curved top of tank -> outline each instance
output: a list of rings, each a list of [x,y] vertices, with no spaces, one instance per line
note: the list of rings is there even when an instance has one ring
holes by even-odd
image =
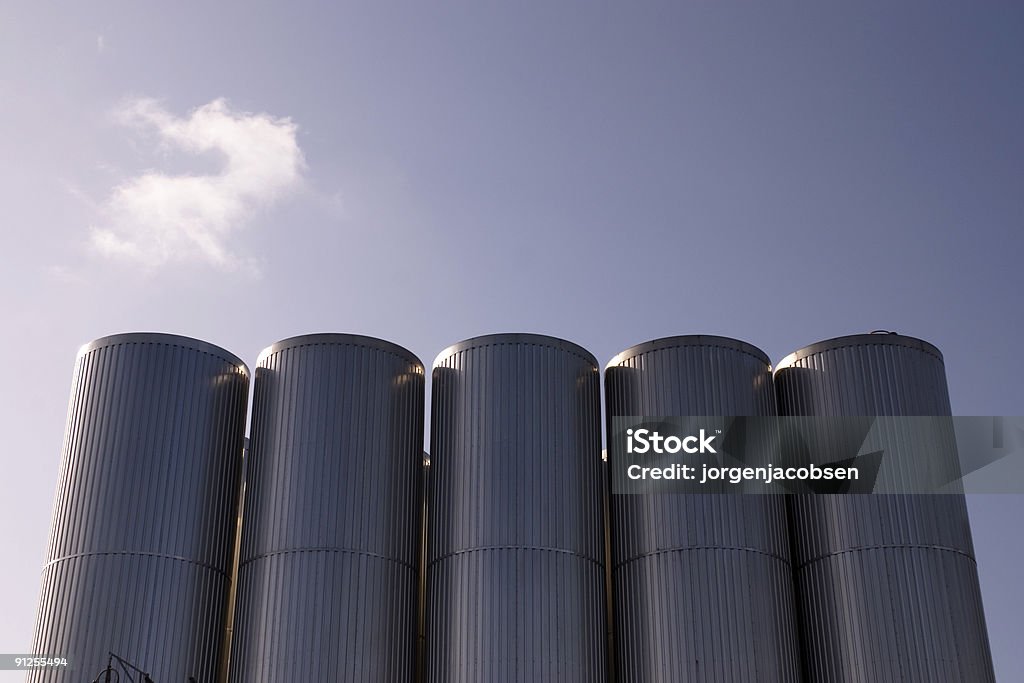
[[[473,348],[505,344],[531,344],[550,347],[566,351],[581,357],[597,368],[597,359],[593,354],[578,344],[559,338],[547,335],[528,333],[499,333],[478,336],[466,339],[450,346],[441,351],[435,358],[432,367],[437,367],[442,360],[458,352]]]
[[[423,368],[423,363],[417,356],[407,349],[393,342],[370,336],[346,333],[313,333],[290,337],[276,342],[262,350],[258,356],[256,364],[260,365],[267,356],[285,350],[308,345],[321,344],[329,344],[359,346],[392,353],[401,357]]]
[[[248,377],[250,369],[239,357],[223,348],[202,340],[177,334],[153,332],[128,332],[110,335],[98,338],[81,346],[78,351],[78,357],[98,348],[128,343],[152,343],[183,347],[217,356],[238,367]]]
[[[615,356],[605,365],[605,370],[621,365],[625,361],[636,356],[656,350],[685,346],[714,346],[726,348],[746,353],[770,366],[770,360],[766,353],[759,348],[747,342],[729,337],[714,335],[679,335],[660,338],[640,343],[626,349]]]
[[[807,356],[822,352],[851,346],[874,345],[890,345],[901,346],[924,352],[937,358],[940,363],[944,361],[941,351],[934,345],[921,339],[886,331],[875,331],[867,334],[857,334],[837,337],[817,342],[801,348],[785,357],[776,365],[775,372],[788,367]]]

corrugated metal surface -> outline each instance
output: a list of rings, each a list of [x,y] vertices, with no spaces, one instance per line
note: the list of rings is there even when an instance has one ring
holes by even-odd
[[[424,371],[421,362],[405,349],[377,339],[352,335],[325,334],[291,338],[266,349],[257,363],[247,478],[231,679],[240,683],[308,681],[409,681],[413,679],[416,641],[418,551],[420,540],[420,475],[423,452]]]
[[[948,681],[982,683],[994,678],[964,497],[954,495],[790,496],[796,570],[806,669],[810,681],[882,683]],[[872,334],[839,338],[808,346],[783,360],[774,374],[780,414],[818,416],[865,415],[950,415],[950,407],[942,357],[933,345],[907,336]],[[886,458],[900,457],[899,442],[886,443]]]
[[[245,438],[243,455],[242,472],[242,481],[239,487],[236,522],[234,535],[231,572],[232,581],[227,604],[228,615],[226,620],[224,646],[218,671],[217,682],[227,682],[230,666],[230,656],[233,639],[234,625],[236,609],[238,567],[240,559],[242,518],[244,508],[245,490],[244,484],[246,464],[248,460],[248,447],[249,439]]]
[[[29,682],[91,680],[105,667],[109,650],[151,673],[156,681],[214,680],[222,647],[248,388],[248,371],[237,357],[204,342],[174,335],[139,333],[105,337],[83,347],[76,362],[53,519],[53,527],[32,651],[71,657],[75,671],[36,670],[27,677]]]
[[[801,679],[785,500],[775,496],[706,494],[612,495],[612,563],[618,681],[679,681],[797,681]],[[775,415],[770,363],[762,351],[744,342],[715,336],[684,336],[657,340],[633,347],[610,361],[605,373],[607,418],[616,416]]]
[[[573,343],[538,335],[510,334],[473,338],[443,351],[435,361],[433,373],[427,625],[428,679],[436,683],[606,681],[605,607],[598,371],[594,357]]]
[[[428,453],[424,452],[421,472],[419,493],[422,513],[418,562],[417,617],[417,643],[415,681],[419,683],[425,680],[426,638],[426,592],[427,544],[428,523],[430,511],[427,503],[430,472],[430,458]]]

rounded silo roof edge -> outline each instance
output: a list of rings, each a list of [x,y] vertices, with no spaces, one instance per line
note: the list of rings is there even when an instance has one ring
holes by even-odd
[[[425,367],[418,356],[406,348],[396,343],[372,336],[350,333],[311,333],[284,338],[264,348],[259,354],[256,363],[257,367],[268,355],[285,350],[308,345],[323,344],[352,345],[389,352],[417,364],[421,368]]]
[[[680,346],[715,346],[732,349],[746,353],[770,366],[770,359],[764,351],[754,345],[739,339],[717,335],[696,334],[692,335],[679,335],[663,337],[639,343],[628,348],[619,353],[606,363],[605,370],[618,366],[623,362],[638,355],[652,351]]]
[[[788,368],[798,361],[810,355],[824,351],[837,349],[850,346],[871,345],[888,345],[901,346],[921,351],[934,356],[944,365],[944,358],[941,352],[935,345],[920,338],[890,332],[882,333],[865,333],[841,336],[819,341],[800,348],[786,356],[775,365],[775,372]]]
[[[79,349],[77,355],[79,357],[98,348],[127,343],[156,343],[181,347],[207,353],[221,358],[237,366],[248,376],[250,373],[248,365],[237,356],[224,348],[203,340],[179,334],[158,332],[125,332],[100,337],[84,344]]]
[[[548,335],[532,333],[498,333],[470,337],[447,347],[435,356],[432,367],[437,367],[442,359],[450,356],[460,351],[478,347],[505,344],[532,344],[561,349],[579,356],[597,368],[598,364],[596,357],[590,351],[576,343],[560,338]]]

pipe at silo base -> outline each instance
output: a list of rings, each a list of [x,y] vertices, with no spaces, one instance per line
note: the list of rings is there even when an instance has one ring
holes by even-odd
[[[155,681],[214,680],[222,651],[248,390],[248,370],[236,356],[206,342],[170,334],[132,333],[104,337],[82,347],[76,361],[54,511],[53,524],[32,651],[69,657],[73,670],[35,669],[26,677],[30,683],[91,680],[107,666],[109,651],[150,674]]]
[[[294,681],[406,682],[413,680],[417,631],[417,592],[421,505],[419,492],[423,450],[424,370],[420,360],[403,348],[381,340],[356,335],[320,334],[287,339],[266,349],[257,362],[238,580],[237,605],[230,679],[242,683],[290,683]]]
[[[783,496],[726,494],[612,495],[611,517],[612,565],[617,680],[624,683],[655,681],[747,681],[793,683],[801,678],[786,508]],[[762,351],[744,342],[723,337],[698,335],[662,338],[627,349],[609,363],[605,371],[607,430],[615,416],[773,416],[776,412],[769,359]]]
[[[607,677],[601,471],[599,374],[594,356],[574,344],[542,335],[512,334],[472,338],[443,351],[434,363],[431,420],[430,506],[427,583],[427,680],[436,683],[529,681],[605,683]]]
[[[798,601],[801,617],[804,663],[809,682],[877,683],[992,682],[994,676],[965,501],[962,495],[872,495],[790,496]],[[803,348],[781,361],[774,375],[780,415],[801,416],[947,416],[951,413],[943,360],[939,350],[925,341],[894,334],[869,334],[832,339]],[[909,445],[893,438],[883,444],[884,458],[898,459]]]

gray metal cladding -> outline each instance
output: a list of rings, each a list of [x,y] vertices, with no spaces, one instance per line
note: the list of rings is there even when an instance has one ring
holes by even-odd
[[[473,338],[443,351],[435,361],[433,372],[427,587],[427,680],[438,683],[479,682],[605,682],[607,674],[599,378],[594,356],[574,344],[541,335],[511,334]]]
[[[800,681],[800,662],[785,502],[780,496],[709,494],[612,495],[612,570],[618,681],[682,681]],[[769,360],[757,347],[732,339],[704,335],[665,338],[636,346],[614,357],[605,370],[606,413],[609,420],[614,416],[727,415],[774,416],[775,404]]]
[[[987,682],[994,678],[965,501],[960,495],[824,495],[789,497],[806,672],[811,682]],[[950,415],[950,406],[942,356],[934,346],[920,340],[893,334],[872,334],[837,338],[806,347],[782,360],[774,375],[780,414],[808,416]],[[886,458],[899,458],[900,444],[896,442],[885,443]]]
[[[46,564],[32,652],[69,656],[74,668],[71,672],[38,669],[28,674],[28,682],[92,680],[106,665],[110,650],[148,672],[157,681],[214,680],[222,650],[248,390],[248,370],[238,358],[205,342],[173,335],[141,333],[103,337],[81,348],[75,367]]]
[[[384,341],[355,335],[323,334],[291,338],[265,349],[256,368],[230,680],[242,683],[308,681],[409,681],[413,679],[417,633],[417,600],[421,507],[420,486],[423,454],[424,368],[409,351]]]

